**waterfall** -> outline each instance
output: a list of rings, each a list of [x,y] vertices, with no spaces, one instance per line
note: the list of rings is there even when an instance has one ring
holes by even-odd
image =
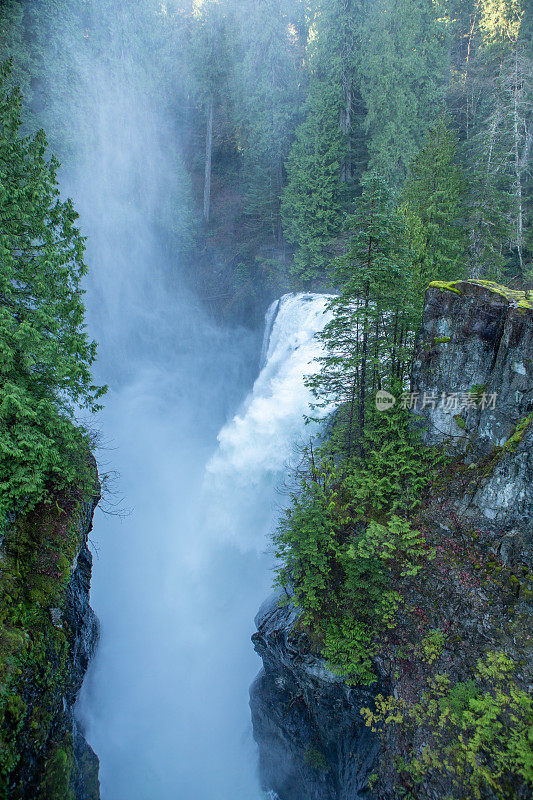
[[[101,623],[101,639],[76,709],[89,742],[100,757],[102,800],[255,800],[260,796],[248,704],[248,688],[260,665],[250,643],[255,612],[272,584],[272,556],[268,552],[268,535],[286,498],[276,493],[295,444],[310,432],[301,421],[311,399],[302,377],[321,350],[313,334],[326,323],[324,296],[304,294],[284,296],[268,311],[259,373],[258,336],[240,327],[215,325],[187,284],[187,269],[167,236],[187,207],[187,172],[180,156],[180,139],[172,106],[153,94],[143,72],[153,59],[145,47],[143,21],[126,4],[94,0],[94,14],[101,26],[95,42],[65,39],[61,54],[76,79],[78,101],[68,108],[49,108],[68,129],[73,144],[61,186],[73,199],[87,243],[88,276],[85,296],[90,334],[100,343],[96,380],[110,385],[101,419],[98,458],[101,473],[117,471],[117,504],[131,513],[123,517],[97,515],[90,542],[95,554],[91,600]],[[58,54],[50,52],[51,83]],[[122,46],[127,31],[133,48]],[[61,85],[50,95],[61,100]]]
[[[279,503],[273,502],[275,491],[298,444],[311,434],[311,428],[305,430],[304,415],[309,413],[312,397],[302,378],[317,370],[321,347],[314,334],[323,328],[330,316],[326,309],[327,295],[308,294],[288,294],[272,304],[266,316],[263,348],[262,369],[240,411],[220,432],[218,449],[207,465],[206,483],[209,497],[208,508],[213,510],[209,518],[209,529],[214,536],[226,536],[245,548],[251,545],[260,549],[265,546],[265,535],[272,527],[279,512]]]
[[[302,377],[315,369],[321,346],[314,335],[328,321],[325,296],[313,294],[284,295],[266,314],[264,365],[244,400],[219,431],[216,442],[209,444],[213,416],[220,417],[220,391],[224,396],[223,376],[233,382],[241,353],[229,348],[227,331],[210,336],[185,357],[169,349],[166,381],[158,369],[142,371],[135,381],[113,391],[106,413],[105,428],[113,433],[119,447],[116,456],[127,500],[135,507],[125,520],[97,521],[95,532],[100,552],[94,572],[94,603],[102,624],[101,643],[79,706],[89,741],[101,759],[102,800],[258,800],[262,796],[257,783],[255,747],[251,735],[247,690],[260,665],[250,643],[255,611],[271,588],[273,557],[268,551],[268,536],[286,498],[276,493],[295,445],[312,434],[302,421],[312,399]],[[201,369],[208,368],[202,381],[195,375],[195,358]],[[177,392],[185,384],[190,394]]]

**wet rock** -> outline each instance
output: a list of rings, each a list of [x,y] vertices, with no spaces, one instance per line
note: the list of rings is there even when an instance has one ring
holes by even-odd
[[[356,800],[370,797],[368,783],[379,748],[378,742],[363,722],[359,709],[372,703],[375,688],[349,686],[329,669],[325,661],[313,653],[305,636],[294,629],[299,615],[290,605],[279,606],[279,596],[273,596],[262,607],[256,618],[257,633],[253,637],[254,647],[262,658],[264,666],[251,688],[250,697],[254,735],[259,747],[259,765],[261,782],[265,790],[273,791],[280,800]]]
[[[473,465],[484,460],[490,462],[486,474],[470,493],[466,493],[458,508],[459,512],[490,526],[497,535],[518,525],[533,534],[533,424],[526,423],[533,410],[533,309],[530,304],[519,303],[513,293],[478,282],[463,281],[453,284],[453,289],[431,286],[426,293],[422,325],[416,348],[411,384],[418,401],[414,413],[420,420],[424,439],[429,445],[451,440],[464,449],[466,457]],[[456,394],[459,406],[445,408],[440,399]],[[477,402],[469,402],[465,397],[472,392]]]

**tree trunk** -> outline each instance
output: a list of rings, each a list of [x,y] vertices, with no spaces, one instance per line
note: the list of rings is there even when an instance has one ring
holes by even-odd
[[[375,314],[375,332],[374,355],[373,375],[372,384],[372,391],[379,390],[381,389],[380,362],[380,350],[379,343],[380,326],[379,328],[380,316],[379,307],[376,305]]]
[[[363,333],[361,353],[361,374],[360,387],[359,410],[359,426],[360,452],[363,456],[363,437],[365,418],[366,373],[368,350],[368,318],[370,281],[367,278],[365,285],[364,314],[363,319]],[[369,247],[369,262],[371,257],[371,251],[372,241],[370,238]]]
[[[212,159],[213,133],[214,101],[211,95],[208,101],[207,118],[206,141],[205,171],[204,188],[203,214],[205,222],[209,222],[210,218],[211,196],[211,181]]]
[[[350,462],[352,447],[352,434],[355,411],[358,379],[357,369],[354,373],[352,384],[350,406],[350,413],[349,417],[348,434],[347,461]]]
[[[519,113],[519,83],[520,79],[518,65],[518,49],[516,46],[515,53],[514,90],[513,125],[514,141],[515,190],[516,208],[515,239],[516,237],[516,245],[519,262],[520,278],[523,279],[524,273],[523,250],[523,208],[522,185],[522,176],[520,146]]]
[[[352,177],[351,162],[351,148],[350,135],[352,124],[352,114],[353,96],[352,89],[347,86],[345,90],[345,108],[341,117],[341,129],[343,133],[347,138],[346,147],[347,148],[341,174],[341,179],[344,183],[350,181]]]

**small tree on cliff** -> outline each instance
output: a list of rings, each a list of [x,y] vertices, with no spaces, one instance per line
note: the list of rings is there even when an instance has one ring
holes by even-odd
[[[9,87],[10,65],[5,63],[0,70],[0,492],[0,526],[5,520],[6,514],[36,503],[45,493],[50,482],[56,488],[79,479],[86,457],[82,431],[72,423],[75,406],[95,411],[104,389],[92,385],[91,366],[95,358],[96,344],[88,339],[85,330],[81,280],[87,269],[83,261],[84,241],[75,223],[77,215],[70,200],[61,200],[56,177],[58,162],[46,157],[46,138],[42,131],[31,137],[21,136],[21,97],[19,91]]]
[[[407,312],[406,301],[409,278],[403,256],[403,223],[395,211],[387,183],[376,172],[371,172],[361,181],[362,193],[356,204],[356,211],[350,219],[351,237],[347,253],[336,261],[334,272],[334,284],[338,294],[328,303],[334,317],[319,335],[327,353],[320,359],[321,371],[307,380],[320,406],[333,402],[344,404],[347,410],[346,447],[347,458],[351,457],[356,430],[358,442],[362,442],[366,414],[365,407],[370,391],[381,388],[382,382],[399,377],[398,366],[402,359],[400,336]]]

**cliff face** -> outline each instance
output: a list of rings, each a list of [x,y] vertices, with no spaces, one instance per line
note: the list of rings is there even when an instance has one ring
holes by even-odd
[[[36,508],[7,538],[2,551],[2,612],[4,617],[0,640],[3,646],[1,667],[2,753],[0,797],[14,800],[99,800],[98,759],[85,740],[74,718],[73,708],[98,639],[98,622],[89,604],[92,558],[87,543],[95,508],[99,500],[98,496],[88,501],[73,499],[65,502],[58,518],[52,505]],[[23,556],[24,572],[17,572],[13,566]],[[17,597],[19,614],[11,606],[12,597]]]
[[[453,681],[467,681],[486,650],[505,652],[522,665],[517,684],[526,689],[531,666],[523,633],[531,621],[531,574],[524,565],[531,558],[533,465],[531,413],[533,409],[533,313],[529,303],[519,303],[513,292],[504,293],[480,282],[463,282],[449,286],[435,285],[426,292],[423,323],[415,354],[410,400],[427,444],[453,441],[456,457],[444,483],[432,488],[412,523],[423,532],[437,553],[419,586],[414,586],[407,598],[410,610],[387,641],[381,642],[374,665],[379,682],[371,687],[348,686],[329,670],[298,625],[298,614],[289,606],[279,607],[276,597],[263,606],[256,619],[255,648],[263,660],[263,668],[250,690],[254,733],[259,749],[261,783],[282,800],[339,800],[396,797],[390,781],[396,763],[422,748],[430,735],[423,728],[401,744],[393,733],[380,744],[362,723],[361,708],[372,706],[372,697],[379,693],[412,703],[437,672],[448,674]],[[444,637],[438,651],[420,659],[421,645],[435,631]],[[444,797],[450,786],[427,786],[427,797]],[[380,772],[380,788],[369,789],[370,773]],[[526,796],[520,788],[515,797]]]
[[[415,407],[413,411],[423,420],[425,441],[431,445],[450,437],[464,449],[466,461],[474,476],[477,465],[486,464],[476,483],[472,481],[457,504],[458,511],[491,527],[495,534],[520,526],[531,535],[533,528],[533,429],[530,416],[533,411],[533,303],[519,299],[520,295],[485,282],[467,281],[448,285],[431,285],[426,294],[423,322],[414,363],[412,378]],[[527,553],[531,560],[531,542]]]
[[[307,637],[297,631],[297,613],[289,606],[279,606],[279,597],[274,596],[264,604],[256,618],[257,632],[253,637],[255,649],[263,659],[264,666],[251,688],[251,706],[254,735],[259,745],[261,781],[264,787],[274,792],[282,800],[354,800],[365,797],[368,778],[374,763],[378,747],[377,742],[363,722],[359,709],[371,702],[373,693],[366,688],[351,687],[329,670],[325,661],[314,654]]]
[[[99,764],[97,756],[85,740],[83,733],[73,715],[73,708],[98,641],[98,621],[90,605],[90,588],[92,572],[92,555],[87,546],[87,538],[92,526],[94,507],[88,506],[83,538],[83,544],[77,558],[76,565],[66,592],[65,623],[70,633],[70,654],[67,685],[65,694],[66,708],[62,716],[62,723],[66,731],[71,730],[73,735],[73,769],[71,775],[71,784],[76,800],[96,800],[100,799],[98,776]]]

